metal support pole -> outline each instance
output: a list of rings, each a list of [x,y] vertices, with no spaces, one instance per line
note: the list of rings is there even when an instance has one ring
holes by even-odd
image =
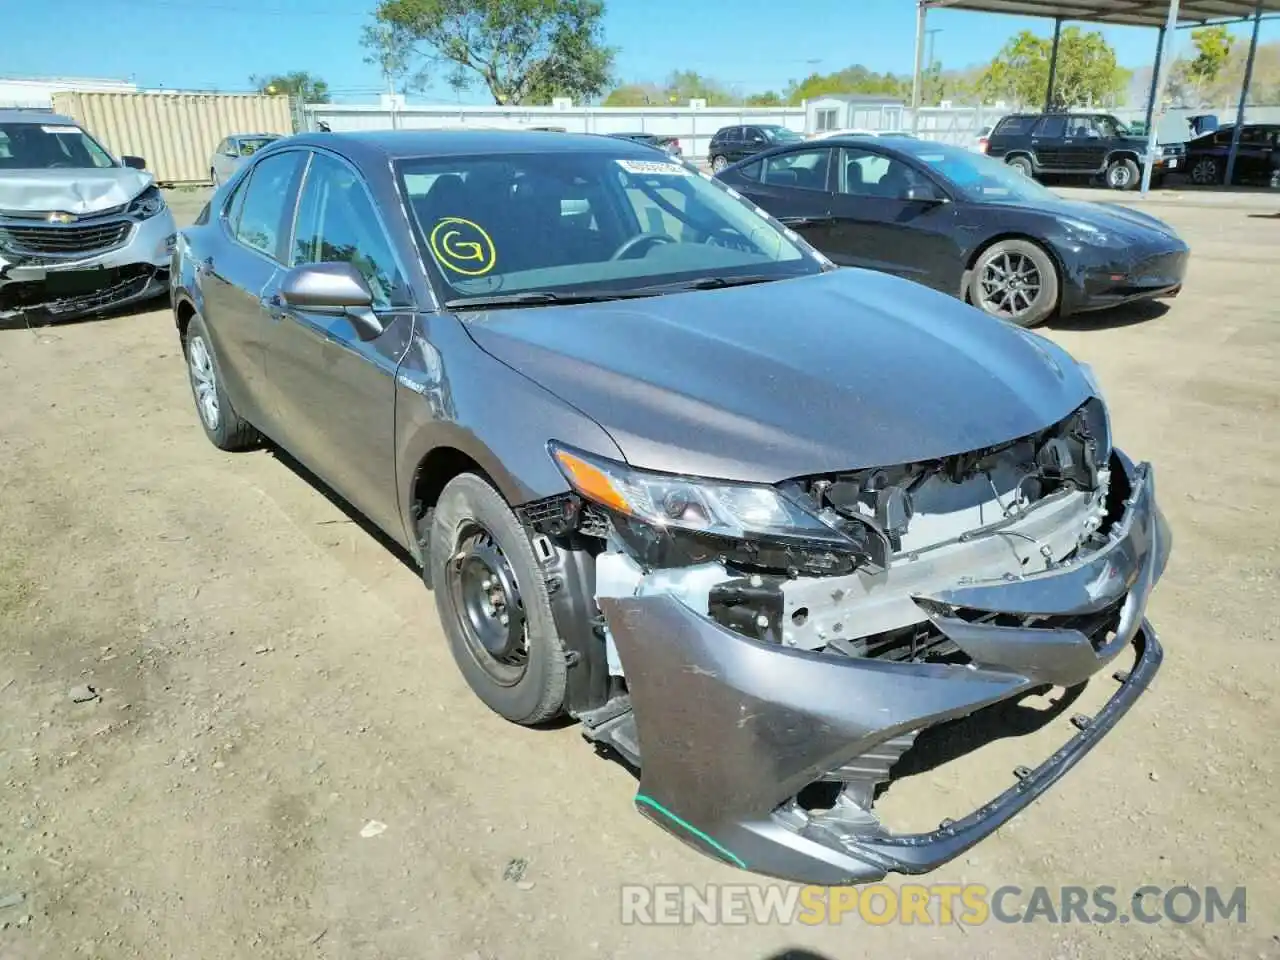
[[[1232,133],[1232,139],[1229,151],[1224,184],[1229,186],[1232,182],[1245,113],[1246,101],[1250,89],[1263,10],[1264,0],[1257,0],[1255,9],[1251,39],[1237,111],[1235,126]]]
[[[1163,94],[1168,67],[1172,54],[1172,46],[1179,16],[1179,0],[1171,0],[1165,25],[1160,34],[1161,50],[1156,62],[1157,69],[1153,84],[1152,104],[1158,103]],[[1157,117],[1161,111],[1149,107],[1150,120],[1147,133],[1147,143],[1143,165],[1141,192],[1144,198],[1149,191],[1157,145]]]
[[[1160,92],[1158,82],[1162,65],[1166,28],[1159,27],[1158,44],[1152,74],[1145,119],[1146,121],[1145,129],[1149,131],[1151,129],[1154,117],[1157,99]]]
[[[1054,23],[1054,30],[1049,65],[1048,83],[1045,96],[1044,112],[1048,114],[1053,108],[1054,89],[1056,78],[1056,73],[1061,31],[1063,21],[1061,17],[1056,17]]]
[[[917,0],[917,21],[914,71],[912,93],[912,121],[911,128],[913,135],[919,132],[920,111],[922,95],[922,76],[925,47],[927,12],[926,0]]]

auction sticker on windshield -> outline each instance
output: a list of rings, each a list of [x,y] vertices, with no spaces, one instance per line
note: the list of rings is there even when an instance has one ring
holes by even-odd
[[[80,132],[79,128],[72,126],[62,126],[41,126],[42,132],[54,134],[76,134]]]
[[[642,175],[692,176],[692,171],[679,164],[657,161],[640,161],[624,159],[617,159],[616,161],[620,167],[630,173]]]

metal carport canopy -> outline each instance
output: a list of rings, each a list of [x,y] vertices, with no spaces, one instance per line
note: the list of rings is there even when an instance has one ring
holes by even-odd
[[[1253,28],[1224,181],[1227,186],[1231,183],[1251,80],[1261,18],[1280,13],[1280,0],[917,0],[918,18],[912,100],[913,132],[917,128],[920,114],[926,13],[932,9],[950,9],[1052,19],[1055,25],[1045,109],[1049,109],[1053,91],[1060,32],[1063,21],[1078,21],[1104,25],[1157,27],[1160,31],[1147,110],[1148,151],[1141,182],[1142,193],[1146,195],[1151,180],[1153,155],[1156,145],[1156,131],[1152,121],[1158,97],[1164,86],[1167,54],[1172,53],[1169,32],[1180,27],[1253,20]]]
[[[1159,27],[1166,26],[1173,0],[924,0],[922,6],[932,9],[944,8],[1116,25]],[[1182,24],[1200,24],[1217,21],[1238,21],[1251,18],[1260,7],[1264,13],[1280,13],[1280,0],[1229,0],[1182,0],[1178,4],[1177,23]]]

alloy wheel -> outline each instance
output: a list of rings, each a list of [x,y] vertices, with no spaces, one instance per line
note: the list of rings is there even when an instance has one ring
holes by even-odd
[[[1018,252],[1005,252],[989,260],[983,267],[981,279],[981,307],[990,314],[1012,319],[1022,317],[1034,307],[1041,295],[1043,283],[1039,267],[1030,257]]]
[[[718,156],[713,158],[711,166],[713,171],[717,173],[723,171],[728,165],[726,160],[723,156]]]
[[[209,349],[202,336],[194,335],[189,338],[187,348],[189,369],[198,409],[205,426],[211,431],[217,430],[220,418],[220,413],[215,369]]]
[[[1124,166],[1118,163],[1112,165],[1107,172],[1108,184],[1112,187],[1118,189],[1122,189],[1128,186],[1130,182],[1130,171]]]
[[[1216,161],[1212,158],[1201,158],[1192,169],[1192,181],[1198,185],[1212,185],[1219,180]]]
[[[447,589],[452,593],[453,607],[468,648],[476,662],[493,681],[503,686],[512,686],[522,678],[528,666],[528,645],[524,607],[518,583],[507,557],[490,532],[473,520],[461,533],[458,546],[447,568]]]

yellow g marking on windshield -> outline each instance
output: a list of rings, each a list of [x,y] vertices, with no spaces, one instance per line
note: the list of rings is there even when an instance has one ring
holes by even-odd
[[[481,276],[492,270],[496,264],[496,250],[490,235],[477,224],[469,220],[457,217],[445,217],[436,224],[429,237],[429,245],[433,253],[442,265],[452,271],[469,276]]]

